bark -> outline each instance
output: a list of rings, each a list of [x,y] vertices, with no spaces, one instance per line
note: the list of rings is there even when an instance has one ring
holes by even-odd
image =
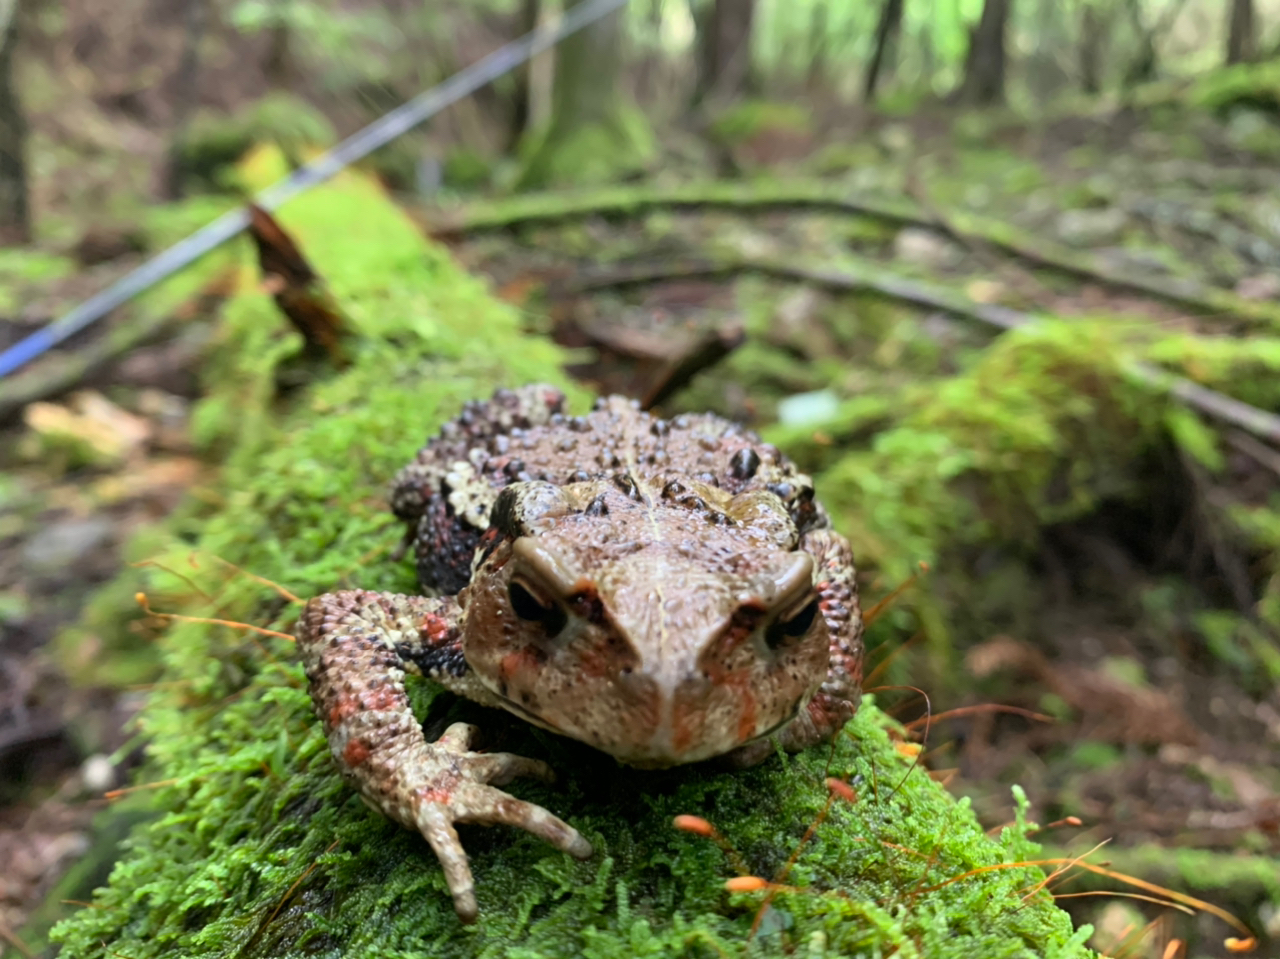
[[[287,4],[282,0],[275,0],[274,5],[277,19],[267,32],[267,48],[263,63],[263,70],[271,89],[292,89],[294,74],[292,43],[287,15]]]
[[[517,183],[517,189],[533,189],[550,186],[576,186],[610,181],[642,170],[655,151],[652,134],[621,89],[622,49],[621,10],[605,16],[564,40],[556,50],[550,123],[531,127],[527,140],[535,145]],[[578,6],[581,0],[566,4],[566,11]]]
[[[0,246],[22,244],[30,241],[31,225],[28,192],[29,188],[26,164],[26,124],[17,95],[14,74],[14,54],[17,43],[19,0],[0,0]]]
[[[876,30],[874,51],[865,75],[863,87],[864,102],[873,103],[881,75],[887,66],[891,69],[894,50],[902,24],[904,0],[884,0]]]
[[[566,137],[587,126],[612,123],[616,118],[622,45],[621,26],[621,10],[606,16],[565,39],[557,49],[556,70],[553,94],[553,124],[556,137]],[[565,4],[566,13],[584,0],[574,0]]]
[[[207,24],[208,0],[184,0],[185,29],[184,44],[181,60],[173,82],[175,101],[169,148],[161,191],[164,199],[177,200],[183,196],[183,145],[191,119],[199,102],[199,51]]]
[[[1087,3],[1082,7],[1081,22],[1081,36],[1079,54],[1079,65],[1082,89],[1089,94],[1098,94],[1102,87],[1102,62],[1105,44],[1106,20],[1096,4]]]
[[[531,60],[513,72],[516,87],[512,104],[511,126],[508,132],[508,149],[513,150],[529,127],[532,116],[531,100],[533,88],[534,64]],[[522,36],[533,30],[538,25],[540,4],[539,0],[522,0],[517,29],[517,33]]]
[[[1138,51],[1126,70],[1124,81],[1126,88],[1154,79],[1158,71],[1158,59],[1155,42],[1155,31],[1145,25],[1141,3],[1141,0],[1127,0],[1126,7],[1133,29],[1137,37]]]
[[[659,82],[663,64],[663,53],[660,42],[664,17],[663,0],[649,0],[646,16],[648,21],[647,28],[650,36],[659,40],[638,65],[635,89],[644,97],[659,97]]]
[[[702,102],[709,99],[730,100],[746,95],[749,91],[751,82],[751,39],[755,0],[714,0],[713,5],[700,25],[698,77],[695,101]]]
[[[810,26],[809,47],[809,61],[810,65],[806,81],[808,89],[816,92],[825,80],[828,55],[828,8],[826,3],[818,3],[813,8]]]
[[[958,96],[961,102],[977,106],[987,106],[1003,103],[1005,95],[1006,53],[1005,35],[1013,0],[985,0],[979,22],[971,32],[964,77]]]
[[[1256,48],[1256,21],[1253,0],[1231,0],[1226,55],[1227,65],[1251,61],[1254,57]]]

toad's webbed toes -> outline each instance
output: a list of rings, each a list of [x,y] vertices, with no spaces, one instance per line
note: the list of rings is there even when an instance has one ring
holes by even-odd
[[[416,790],[417,807],[414,823],[440,859],[458,916],[465,922],[473,922],[477,914],[473,879],[467,857],[453,824],[509,825],[526,830],[564,852],[582,860],[592,856],[592,847],[575,829],[540,806],[515,798],[490,784],[503,784],[520,775],[549,781],[555,777],[546,763],[510,754],[486,754],[467,751],[477,731],[473,726],[460,723],[450,726],[439,740],[428,748],[438,762],[436,773]]]

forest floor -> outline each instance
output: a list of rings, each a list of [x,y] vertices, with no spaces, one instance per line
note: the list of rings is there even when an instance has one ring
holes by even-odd
[[[869,447],[896,409],[973,371],[1002,331],[876,287],[893,278],[910,294],[932,285],[972,305],[1123,327],[1134,354],[1267,409],[1280,407],[1280,211],[1273,155],[1252,147],[1248,124],[1118,113],[1038,123],[886,120],[852,144],[763,128],[727,146],[719,160],[744,176],[701,186],[676,173],[581,199],[572,216],[561,198],[414,207],[423,224],[539,329],[576,351],[572,373],[594,388],[640,396],[668,411],[711,408],[761,429],[817,475],[820,499],[836,484],[850,452]],[[1235,909],[1275,949],[1280,925],[1280,648],[1275,625],[1253,611],[1275,571],[1269,553],[1222,526],[1227,508],[1275,506],[1280,455],[1237,426],[1214,432],[1203,458],[1188,453],[1205,434],[1177,419],[1179,442],[1146,453],[1128,481],[1083,509],[1036,517],[1017,535],[976,537],[928,559],[934,566],[873,629],[873,661],[889,660],[884,681],[924,688],[935,716],[926,740],[928,766],[995,828],[1013,817],[1009,785],[1023,785],[1042,824],[1078,816],[1044,841],[1072,856],[1109,841],[1098,862]],[[209,271],[179,305],[153,305],[177,323],[49,402],[9,410],[0,432],[0,856],[0,938],[22,954],[21,928],[46,928],[59,906],[44,901],[69,865],[85,862],[105,792],[125,785],[141,753],[128,722],[155,667],[144,618],[130,626],[136,642],[122,654],[81,618],[96,588],[128,562],[146,559],[145,526],[170,511],[216,464],[204,460],[190,413],[202,390],[202,348],[215,333],[216,271]],[[0,346],[6,345],[138,262],[132,244],[117,242],[98,266],[95,253],[0,255]],[[1118,956],[1157,955],[1175,934],[1214,955],[1224,927],[1203,913],[1142,932],[1157,913],[1119,900],[1062,899],[1079,920],[1099,924],[1094,944]],[[861,581],[868,605],[889,594],[914,567],[909,543],[885,547],[840,490],[833,512],[869,557]],[[926,715],[918,695],[886,688],[876,699],[908,723]],[[110,845],[75,881],[81,898],[110,868]],[[1036,429],[1029,412],[1005,410],[1007,430]],[[871,198],[858,210],[813,197]],[[983,711],[985,703],[1019,707],[1023,715]],[[1087,438],[1066,458],[1092,455]],[[69,344],[72,355],[102,333]]]

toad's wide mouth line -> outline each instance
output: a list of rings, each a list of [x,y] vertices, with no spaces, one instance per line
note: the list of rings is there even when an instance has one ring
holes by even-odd
[[[768,729],[751,738],[738,743],[721,753],[695,760],[685,761],[676,760],[668,763],[659,762],[651,766],[645,764],[643,760],[636,762],[630,762],[604,750],[588,741],[569,734],[550,725],[513,700],[492,690],[493,696],[511,713],[540,728],[559,736],[579,742],[606,755],[611,755],[620,762],[635,768],[667,768],[680,765],[689,765],[714,760],[745,746],[758,742],[775,734],[795,719],[808,700],[798,702],[789,713]]]

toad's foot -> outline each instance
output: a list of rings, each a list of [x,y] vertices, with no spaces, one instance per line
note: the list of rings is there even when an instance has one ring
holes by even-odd
[[[408,795],[399,797],[401,802],[408,800],[408,808],[382,809],[402,821],[410,819],[431,846],[442,865],[458,916],[464,922],[473,922],[478,914],[473,880],[467,857],[454,827],[454,823],[503,824],[524,829],[574,857],[584,859],[592,855],[592,847],[576,830],[543,808],[515,798],[495,787],[522,775],[550,782],[555,776],[545,763],[507,753],[486,754],[468,751],[477,727],[455,722],[436,743],[426,745],[421,758],[412,771],[404,770]]]
[[[425,675],[482,702],[484,689],[475,684],[459,646],[455,626],[458,610],[454,600],[354,591],[327,594],[309,602],[297,626],[298,647],[310,682],[310,692],[338,766],[371,806],[403,825],[421,832],[439,857],[460,919],[474,922],[478,910],[468,860],[454,829],[454,823],[507,824],[523,828],[580,859],[591,855],[591,846],[571,827],[542,808],[513,798],[495,787],[522,775],[550,781],[554,775],[545,763],[509,754],[487,754],[468,751],[476,729],[464,724],[453,724],[437,742],[428,744],[410,707],[403,683],[405,670]]]

